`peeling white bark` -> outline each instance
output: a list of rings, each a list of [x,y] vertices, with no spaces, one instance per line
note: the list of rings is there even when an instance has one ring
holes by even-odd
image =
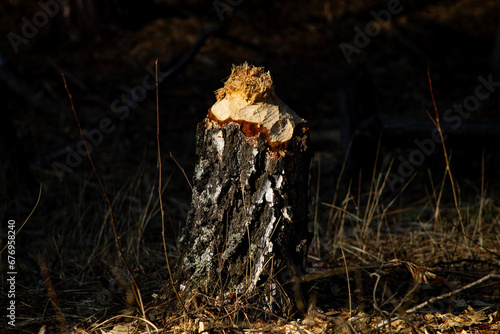
[[[271,215],[269,222],[266,226],[264,237],[260,241],[259,247],[260,249],[258,253],[257,260],[251,280],[249,290],[253,291],[259,280],[263,270],[267,254],[271,253],[273,248],[273,244],[271,241],[271,233],[274,231],[276,219],[274,215]]]
[[[223,153],[224,147],[224,140],[223,136],[222,131],[219,131],[213,135],[213,141],[216,147],[219,157],[221,157]]]
[[[183,294],[195,293],[200,289],[206,294],[211,294],[216,288],[240,293],[252,291],[261,304],[267,299],[266,308],[270,309],[273,304],[288,303],[290,298],[282,294],[289,288],[290,276],[304,271],[308,240],[309,166],[311,157],[307,124],[291,110],[275,95],[269,73],[260,68],[250,67],[246,64],[234,68],[231,76],[217,95],[218,100],[205,120],[197,126],[197,154],[199,158],[193,178],[193,197],[187,223],[180,240],[180,258],[175,279],[177,286],[184,286]],[[284,286],[276,289],[276,281]]]

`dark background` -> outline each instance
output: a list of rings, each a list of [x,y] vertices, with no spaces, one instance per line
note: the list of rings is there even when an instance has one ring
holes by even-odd
[[[109,279],[110,275],[104,268],[116,259],[106,203],[87,158],[59,180],[52,163],[66,164],[64,148],[78,141],[79,133],[61,75],[65,74],[82,127],[90,131],[105,117],[113,117],[112,102],[140,85],[157,58],[162,73],[182,60],[207,28],[212,26],[212,32],[187,65],[159,85],[159,107],[165,205],[172,255],[175,259],[175,243],[191,200],[189,185],[179,168],[169,156],[170,151],[190,179],[195,165],[195,129],[215,100],[214,92],[230,74],[231,66],[245,61],[270,70],[278,95],[299,115],[309,121],[316,152],[313,180],[321,185],[318,194],[323,201],[331,202],[342,161],[338,107],[338,89],[344,87],[346,73],[362,65],[373,78],[374,107],[381,113],[425,117],[427,110],[433,111],[427,75],[429,69],[438,108],[441,112],[475,92],[479,75],[486,77],[500,68],[500,3],[496,1],[402,1],[403,11],[392,18],[359,54],[354,54],[352,64],[347,62],[339,46],[343,42],[353,44],[356,26],[364,31],[365,24],[373,20],[370,11],[386,10],[388,1],[244,1],[224,13],[222,22],[212,1],[116,1],[70,0],[31,38],[15,52],[8,38],[9,32],[22,36],[25,18],[30,22],[43,9],[38,2],[5,0],[0,5],[0,54],[5,61],[0,82],[2,141],[0,147],[2,166],[0,201],[2,208],[2,230],[7,219],[15,219],[19,227],[33,207],[42,182],[43,190],[39,206],[18,239],[18,266],[27,273],[20,278],[26,287],[41,288],[36,262],[37,254],[46,254],[52,270],[66,286]],[[147,244],[161,259],[162,247],[157,245],[161,224],[158,214],[157,199],[156,104],[154,91],[149,91],[147,97],[134,108],[126,119],[115,124],[116,129],[103,137],[103,142],[93,149],[92,156],[114,206],[120,231],[134,231],[134,238],[128,233],[124,240],[132,262],[140,268],[145,256],[140,248]],[[454,167],[463,182],[462,195],[479,192],[481,187],[483,147],[467,147],[469,157]],[[478,118],[496,120],[500,101],[497,90],[473,115]],[[498,168],[492,161],[483,177],[490,185],[488,189],[494,197]],[[409,200],[417,198],[426,191],[417,183]],[[442,178],[443,168],[434,171]],[[318,183],[318,166],[322,169]],[[79,257],[89,260],[83,265]]]
[[[402,2],[403,11],[392,18],[360,53],[352,55],[352,63],[348,64],[338,45],[343,42],[354,44],[354,26],[364,30],[365,24],[373,20],[372,10],[378,12],[387,8],[387,1],[358,1],[266,2],[246,1],[222,13],[222,23],[213,2],[128,1],[124,2],[108,1],[98,2],[81,0],[58,6],[59,11],[15,52],[7,37],[12,32],[22,37],[24,18],[31,22],[42,9],[38,3],[19,1],[3,2],[1,53],[8,69],[33,90],[24,96],[14,94],[9,80],[2,82],[3,114],[13,119],[15,133],[24,152],[14,171],[29,166],[37,182],[51,183],[51,162],[64,162],[64,155],[54,160],[54,153],[77,140],[79,135],[60,73],[65,73],[83,127],[90,131],[103,118],[113,114],[112,102],[140,84],[158,58],[160,71],[166,71],[184,56],[208,26],[214,30],[189,65],[162,83],[159,89],[162,144],[164,152],[172,152],[190,172],[194,161],[194,128],[215,101],[213,92],[229,74],[231,65],[246,61],[270,70],[279,96],[310,123],[311,131],[320,151],[338,154],[339,128],[337,90],[345,85],[345,74],[360,63],[372,75],[375,100],[374,109],[386,114],[426,116],[425,111],[432,110],[427,78],[427,67],[431,74],[438,108],[441,112],[474,93],[479,74],[486,77],[498,67],[499,58],[494,58],[495,39],[499,18],[499,5],[494,1],[424,1]],[[156,122],[155,93],[151,90],[146,99],[132,109],[129,117],[95,149],[96,160],[111,168],[104,158],[126,164],[143,158],[145,149],[154,146]],[[495,117],[499,93],[494,93],[473,115],[477,117]],[[88,172],[88,167],[76,167],[74,175],[65,174],[65,183],[75,175]],[[45,106],[48,99],[54,105]],[[6,178],[7,185],[14,178]]]

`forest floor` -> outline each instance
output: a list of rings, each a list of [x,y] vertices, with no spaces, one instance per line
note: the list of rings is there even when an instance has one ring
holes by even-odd
[[[378,168],[362,173],[344,168],[340,139],[338,90],[346,87],[345,76],[355,67],[364,67],[372,76],[376,110],[380,113],[412,117],[434,112],[427,74],[429,70],[439,114],[476,93],[480,77],[487,78],[500,68],[500,41],[495,59],[495,38],[499,39],[500,2],[496,1],[439,1],[401,1],[400,11],[379,27],[379,31],[347,59],[340,48],[341,42],[356,46],[356,33],[376,18],[374,14],[389,9],[386,1],[290,1],[285,4],[261,1],[245,2],[224,13],[222,22],[212,2],[156,0],[148,11],[127,14],[126,23],[107,19],[104,13],[94,17],[89,7],[60,12],[16,53],[7,37],[0,41],[0,89],[5,114],[11,115],[15,133],[11,138],[3,131],[0,153],[9,158],[2,166],[0,194],[2,253],[2,296],[9,294],[7,244],[10,226],[17,231],[15,247],[15,329],[9,326],[1,311],[0,332],[41,333],[65,332],[92,333],[164,332],[169,333],[324,333],[406,332],[419,333],[495,333],[500,331],[500,175],[498,147],[449,147],[449,173],[442,148],[438,145],[434,154],[396,189],[388,184],[402,153],[405,157],[414,147],[380,148]],[[214,92],[230,74],[231,65],[245,62],[270,69],[279,97],[309,123],[315,152],[311,173],[311,230],[315,235],[309,250],[308,273],[302,280],[308,304],[308,313],[293,318],[271,313],[267,319],[252,319],[252,305],[211,301],[191,313],[154,318],[154,298],[168,280],[165,247],[171,264],[177,259],[178,239],[191,202],[191,189],[176,161],[191,179],[195,163],[195,129],[215,100]],[[162,74],[180,62],[210,25],[212,30],[189,63],[158,86],[165,222],[163,226],[159,207],[156,126],[157,107],[154,87],[135,104],[129,100],[153,79],[155,59]],[[92,157],[110,198],[122,248],[138,286],[134,296],[129,274],[116,250],[109,209],[84,150],[77,146],[79,133],[61,74],[65,75],[83,129],[101,129],[101,137],[95,133]],[[23,16],[30,20],[40,9],[38,4],[25,1],[6,1],[0,5],[2,35],[21,34]],[[470,118],[495,119],[500,105],[500,95],[493,85],[491,93]],[[16,138],[21,149],[11,156],[8,148]],[[124,116],[110,126],[102,126],[102,120]],[[2,298],[1,309],[5,311],[12,298]],[[16,80],[33,91],[16,89]]]

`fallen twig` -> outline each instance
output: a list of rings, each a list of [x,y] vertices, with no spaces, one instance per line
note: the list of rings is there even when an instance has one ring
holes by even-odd
[[[450,297],[459,293],[482,283],[490,279],[495,278],[500,279],[500,274],[499,276],[496,272],[492,272],[486,276],[464,286],[460,288],[441,295],[439,296],[430,298],[429,300],[416,306],[405,311],[405,314],[413,313],[439,300]],[[389,324],[394,321],[399,319],[399,316],[397,316],[386,320],[376,325],[375,328],[379,329]]]
[[[351,266],[343,268],[334,268],[326,270],[315,272],[309,273],[299,277],[302,284],[303,283],[324,279],[333,276],[345,274],[346,270],[350,272],[357,271],[377,269],[388,268],[395,268],[400,266],[400,264],[392,263],[386,263],[381,265],[359,266]]]

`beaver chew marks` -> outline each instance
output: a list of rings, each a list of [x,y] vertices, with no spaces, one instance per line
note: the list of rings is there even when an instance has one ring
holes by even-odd
[[[257,67],[249,65],[246,62],[242,65],[232,67],[232,73],[222,88],[216,91],[217,102],[211,107],[211,113],[218,121],[235,121],[239,123],[244,122],[254,123],[263,133],[268,134],[270,143],[271,144],[283,143],[292,138],[293,132],[296,125],[305,122],[278,97],[275,93],[271,77],[269,72],[265,72],[263,67]]]
[[[307,313],[300,286],[292,282],[299,282],[299,277],[306,273],[306,259],[311,236],[308,232],[309,186],[309,169],[312,155],[307,124],[292,111],[275,95],[270,74],[262,69],[245,64],[237,67],[233,66],[231,75],[222,89],[217,91],[217,102],[212,108],[207,117],[198,124],[196,134],[196,152],[199,159],[194,171],[192,184],[193,196],[185,227],[179,240],[179,257],[172,279],[174,288],[166,289],[165,300],[177,299],[177,291],[187,311],[201,309],[199,295],[220,296],[225,303],[226,296],[235,294],[267,315],[274,310],[279,314],[292,314],[296,308]]]

